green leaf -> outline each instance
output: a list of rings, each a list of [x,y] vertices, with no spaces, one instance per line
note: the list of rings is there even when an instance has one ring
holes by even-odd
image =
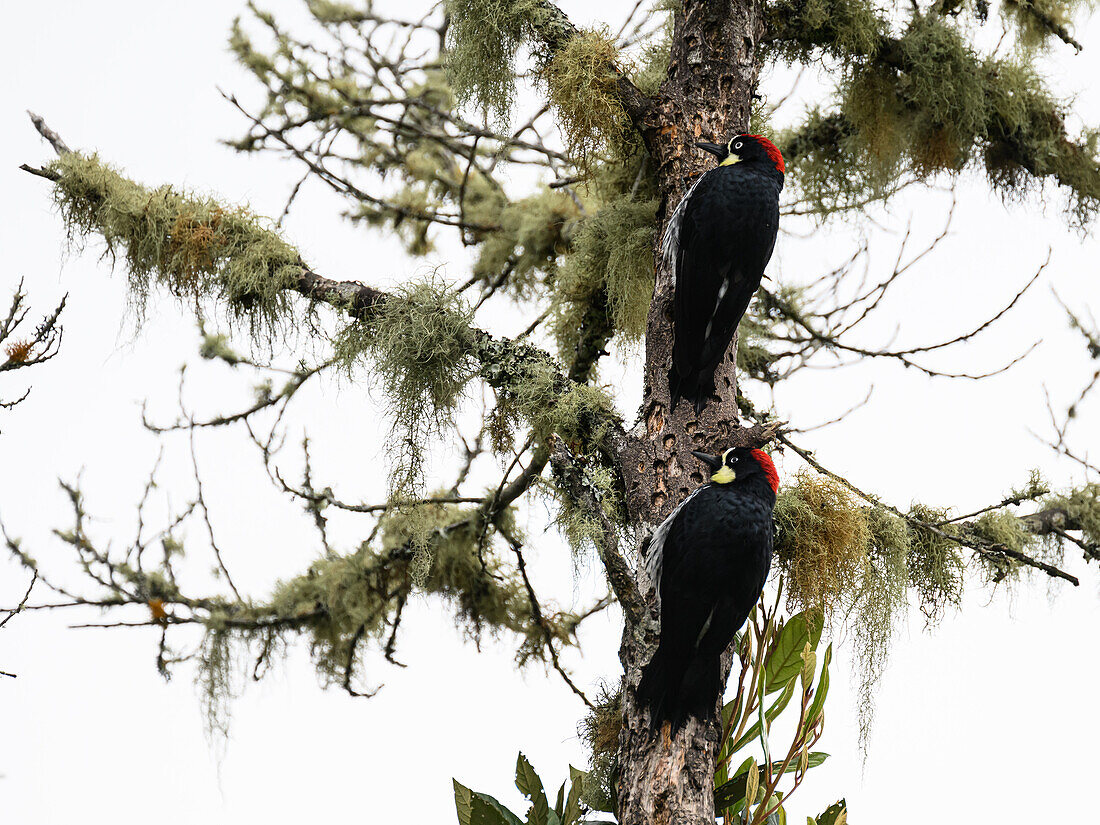
[[[470,819],[466,825],[524,825],[524,821],[486,793],[464,789],[470,793]],[[458,789],[455,789],[455,801],[458,800]],[[462,815],[460,811],[459,821],[462,822]]]
[[[715,808],[720,811],[731,806],[745,797],[748,770],[756,763],[750,756],[735,772],[734,778],[724,783],[715,789]],[[822,752],[811,752],[808,756],[808,769],[820,766],[829,758],[829,754]],[[773,775],[779,772],[782,766],[782,762],[772,762]],[[794,772],[798,767],[793,759],[784,773]],[[760,773],[760,785],[764,782],[764,766],[760,765],[756,768]]]
[[[561,825],[575,825],[580,819],[583,813],[583,807],[581,801],[581,796],[586,774],[570,766],[571,784],[561,818]]]
[[[821,636],[823,624],[820,611],[802,611],[786,621],[767,656],[764,669],[768,695],[781,689],[800,674],[803,664],[802,656],[806,643],[810,645],[811,650],[816,650]]]
[[[524,755],[520,752],[517,759],[515,783],[520,792],[529,799],[538,792],[544,792],[542,781]]]
[[[767,716],[765,709],[766,683],[766,677],[765,673],[761,673],[759,678],[758,693],[758,716],[759,736],[765,762],[771,761],[768,737],[770,724],[770,720]]]
[[[456,810],[460,825],[470,825],[472,813],[472,791],[459,783],[457,780],[453,780]]]
[[[822,660],[821,673],[818,685],[807,711],[803,726],[803,732],[809,731],[815,725],[823,710],[824,703],[829,689],[829,665],[831,661],[832,644],[827,649]]]
[[[815,825],[841,825],[846,822],[846,801],[842,799],[830,806],[821,814],[817,817]]]
[[[554,809],[554,811],[560,819],[562,817],[564,810],[565,791],[566,784],[564,781],[558,792]]]
[[[795,692],[796,684],[792,679],[785,687],[784,691],[772,706],[764,715],[769,724],[784,710]],[[760,722],[756,721],[732,747],[731,752],[735,753],[758,736],[761,729]]]
[[[807,770],[820,766],[829,758],[830,754],[823,752],[810,752],[808,755]],[[787,773],[798,767],[795,765],[789,766]]]
[[[522,753],[517,757],[516,778],[516,786],[531,802],[531,807],[527,816],[527,825],[561,825],[556,814],[552,816],[542,781]]]
[[[743,801],[745,797],[748,771],[755,765],[755,757],[749,756],[734,772],[734,778],[723,783],[714,789],[716,811],[727,809],[739,802]]]

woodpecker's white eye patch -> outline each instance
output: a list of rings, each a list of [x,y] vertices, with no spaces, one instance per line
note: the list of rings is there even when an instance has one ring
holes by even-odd
[[[735,144],[733,148],[736,149],[740,149],[743,147],[743,143],[739,141]]]

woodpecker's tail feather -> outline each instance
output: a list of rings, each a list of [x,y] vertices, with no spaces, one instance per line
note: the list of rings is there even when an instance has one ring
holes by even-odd
[[[673,736],[690,717],[703,719],[713,716],[720,689],[720,661],[718,656],[697,655],[685,661],[684,657],[674,657],[660,647],[644,671],[637,692],[638,705],[650,709],[650,727],[657,731],[665,721],[670,721]]]
[[[678,698],[678,714],[672,717],[673,731],[679,729],[688,718],[707,719],[714,717],[719,695],[722,689],[720,677],[720,656],[714,655],[698,654],[691,660],[681,679]]]
[[[655,731],[670,715],[671,706],[674,702],[682,669],[677,662],[675,667],[670,661],[667,652],[660,647],[644,669],[637,691],[637,700],[639,707],[648,707],[650,712],[650,725]]]
[[[674,411],[681,396],[681,378],[674,365],[669,370],[668,375],[669,387],[671,402],[670,409],[670,413]]]
[[[671,401],[670,412],[674,411],[678,402],[682,399],[691,401],[696,415],[700,414],[715,390],[712,373],[708,378],[698,374],[682,376],[673,365],[668,374],[670,395]]]

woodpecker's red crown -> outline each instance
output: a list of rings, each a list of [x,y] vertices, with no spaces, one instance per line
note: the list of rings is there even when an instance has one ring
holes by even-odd
[[[780,151],[775,145],[761,135],[746,134],[737,137],[745,137],[754,139],[764,149],[768,156],[775,165],[776,169],[781,173],[785,173],[785,165],[784,160]]]
[[[768,454],[758,448],[751,451],[752,455],[760,465],[773,492],[777,492],[779,481],[777,470],[772,460]],[[779,163],[782,164],[781,158]]]

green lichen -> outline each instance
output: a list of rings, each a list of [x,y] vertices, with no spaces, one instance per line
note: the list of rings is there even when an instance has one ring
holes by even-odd
[[[857,709],[860,728],[860,743],[863,754],[867,754],[875,710],[874,695],[886,666],[893,639],[899,624],[904,621],[908,604],[908,557],[910,546],[909,530],[905,520],[880,507],[869,507],[864,510],[870,535],[870,545],[866,564],[862,568],[858,588],[853,594],[845,619],[855,652],[857,693]]]
[[[537,194],[508,204],[499,211],[494,220],[501,228],[486,235],[479,248],[479,255],[472,272],[489,286],[503,279],[507,291],[519,300],[531,298],[545,276],[556,272],[559,259],[567,253],[574,225],[580,214],[577,203],[565,193],[544,189]]]
[[[208,334],[203,331],[203,336],[199,351],[200,357],[209,360],[220,360],[231,366],[235,366],[241,362],[241,356],[229,346],[227,336],[220,334]]]
[[[391,439],[391,483],[394,493],[415,493],[419,487],[422,465],[431,438],[453,424],[454,412],[470,379],[477,373],[474,355],[476,334],[471,325],[472,311],[452,288],[432,278],[399,286],[367,321],[354,321],[343,330],[335,341],[335,354],[349,370],[365,357],[378,379],[395,426]]]
[[[1081,531],[1083,539],[1094,546],[1100,546],[1100,483],[1089,483],[1080,488],[1048,497],[1043,503],[1046,508],[1060,509],[1065,512],[1068,529]]]
[[[359,643],[383,642],[392,628],[392,613],[416,592],[442,597],[455,608],[460,625],[475,639],[485,632],[513,631],[524,639],[520,657],[524,662],[537,652],[537,642],[544,639],[542,627],[533,626],[526,588],[516,574],[503,566],[492,544],[498,527],[486,524],[479,509],[446,504],[398,504],[381,519],[381,550],[373,550],[365,543],[352,555],[327,557],[313,563],[306,574],[278,584],[267,609],[274,615],[302,621],[318,671],[332,682],[341,682],[355,665]],[[516,530],[510,510],[497,515],[497,524],[510,531]],[[570,641],[564,625],[551,624],[556,641]]]
[[[939,172],[956,174],[980,158],[991,183],[1005,196],[1023,195],[1045,178],[1052,178],[1068,190],[1070,214],[1078,225],[1090,221],[1100,206],[1100,134],[1087,129],[1074,141],[1066,133],[1066,114],[1028,63],[983,57],[976,52],[951,20],[937,14],[916,15],[895,39],[884,29],[872,49],[854,45],[838,88],[836,112],[811,109],[803,123],[782,135],[778,143],[788,161],[790,178],[810,205],[822,216],[861,205],[867,198],[886,199],[906,174],[922,179]]]
[[[231,636],[224,627],[213,623],[205,632],[198,659],[199,666],[196,672],[196,683],[199,689],[205,724],[208,735],[220,735],[222,739],[228,739],[232,700],[235,694],[233,671],[235,663],[232,653]]]
[[[874,52],[888,29],[888,23],[877,7],[866,0],[787,0],[767,6],[770,38],[767,45],[773,56],[791,62],[811,62],[823,54],[846,62]]]
[[[645,95],[654,96],[658,94],[661,85],[667,77],[671,48],[671,41],[674,19],[673,14],[665,13],[661,27],[657,33],[646,41],[641,51],[631,78],[635,86]]]
[[[981,542],[991,545],[994,551],[1002,547],[1014,552],[1032,555],[1034,550],[1042,545],[1039,537],[1027,530],[1024,523],[1012,513],[1001,510],[983,514],[969,526],[969,532]],[[1009,556],[999,555],[995,553],[979,554],[979,560],[983,565],[990,580],[995,583],[1017,578],[1020,566],[1019,562]]]
[[[950,525],[943,525],[938,532],[925,528],[922,524],[937,525],[949,518],[948,511],[915,503],[909,510],[910,524],[909,583],[917,592],[921,609],[929,623],[940,621],[947,606],[958,607],[961,602],[965,564],[957,545],[950,537],[956,530]]]
[[[621,424],[621,420],[608,393],[600,387],[573,383],[565,379],[555,363],[532,352],[526,358],[521,347],[505,359],[482,358],[482,362],[493,365],[482,370],[482,375],[497,390],[498,404],[489,420],[489,430],[496,452],[507,452],[513,442],[515,431],[521,422],[525,422],[535,442],[545,445],[553,434],[559,436],[576,452],[605,451],[607,438],[614,426]]]
[[[556,500],[558,512],[554,520],[554,524],[573,552],[575,562],[578,566],[605,543],[606,539],[603,523],[598,514],[592,512],[590,508],[574,500],[569,493],[570,485],[562,482],[555,473],[554,482],[547,485],[547,490]],[[583,462],[581,482],[597,502],[603,515],[613,526],[625,526],[626,516],[623,509],[619,477],[615,472],[599,464],[597,457],[593,455]]]
[[[612,689],[608,684],[601,684],[593,706],[579,724],[578,733],[589,752],[589,771],[585,776],[581,799],[593,811],[614,811],[618,741],[622,726],[622,699],[621,688]]]
[[[246,319],[254,336],[266,340],[283,326],[289,311],[288,291],[295,287],[304,269],[299,253],[256,216],[243,207],[226,207],[209,198],[191,195],[166,186],[150,190],[126,178],[96,157],[67,153],[52,163],[48,169],[59,175],[54,195],[73,241],[95,233],[102,237],[111,260],[122,259],[128,272],[131,298],[140,318],[151,290],[158,285],[192,306],[201,318],[202,308],[210,302],[226,308],[232,319]]]
[[[861,573],[867,561],[871,535],[866,512],[854,500],[849,490],[834,479],[803,470],[779,493],[774,511],[776,529],[775,556],[786,576],[788,600],[791,609],[815,608],[824,610],[828,616],[841,607],[859,585]]]
[[[537,0],[447,0],[445,6],[450,18],[447,41],[446,63],[449,80],[461,105],[472,105],[485,117],[506,128],[515,98],[515,57],[530,30],[531,21],[541,8]]]
[[[586,316],[594,305],[609,317],[613,330],[626,344],[636,344],[644,338],[654,275],[653,253],[656,201],[637,202],[626,196],[606,204],[582,223],[573,243],[573,252],[566,260],[554,285],[554,332],[561,356],[571,359],[588,332],[584,327]]]
[[[327,24],[359,23],[370,18],[370,11],[364,11],[363,7],[330,0],[307,0],[307,6],[309,11],[317,21]]]
[[[989,66],[986,90],[990,110],[993,114],[987,127],[983,156],[986,171],[992,183],[1004,194],[1026,194],[1045,177],[1051,177],[1067,189],[1071,196],[1071,213],[1078,224],[1083,225],[1093,218],[1100,205],[1100,163],[1096,160],[1100,142],[1100,132],[1094,129],[1084,130],[1077,143],[1069,140],[1066,131],[1066,115],[1063,108],[1046,89],[1034,69],[1025,63],[1002,61]]]
[[[1028,51],[1035,51],[1047,46],[1052,38],[1057,37],[1066,40],[1072,40],[1071,30],[1074,14],[1084,9],[1088,10],[1095,9],[1096,3],[1092,0],[1072,0],[1065,2],[1058,0],[1006,0],[1000,6],[1001,15],[1015,26],[1017,34],[1016,39],[1017,45]]]
[[[581,31],[565,43],[540,70],[539,75],[546,87],[549,101],[554,107],[571,156],[582,170],[588,170],[594,156],[605,154],[610,149],[614,155],[622,154],[619,147],[633,138],[633,128],[615,88],[619,74],[613,67],[621,58],[610,33],[603,29]]]

